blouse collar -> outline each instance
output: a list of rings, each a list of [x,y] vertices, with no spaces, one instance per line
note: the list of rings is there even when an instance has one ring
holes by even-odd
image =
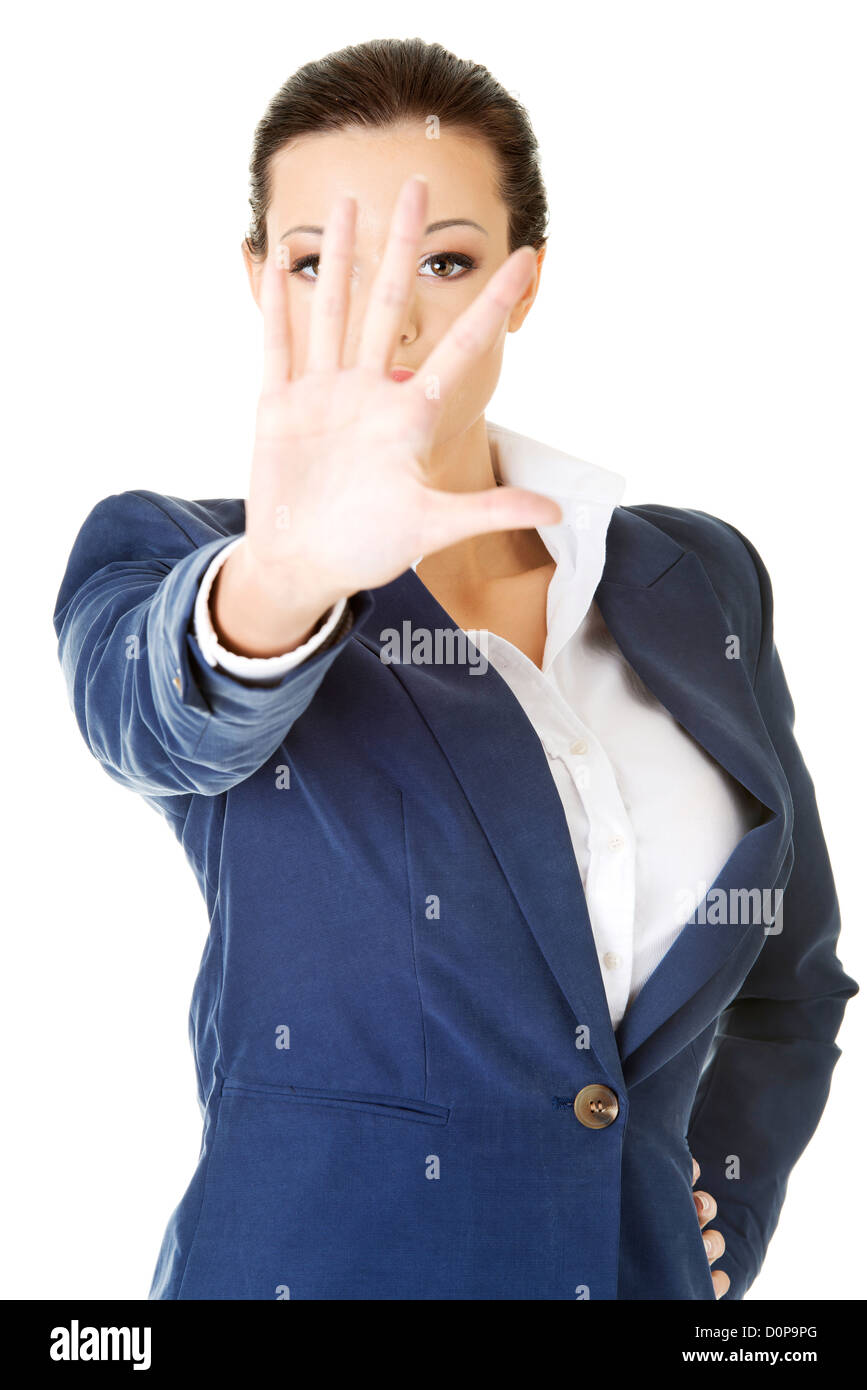
[[[625,477],[487,420],[486,427],[497,481],[535,491],[555,499],[564,514],[560,523],[538,526],[538,533],[557,565],[547,593],[547,636],[542,669],[546,673],[554,660],[585,619],[604,569],[606,536],[613,512],[622,497],[626,482]],[[419,556],[412,566],[414,571],[423,557]]]

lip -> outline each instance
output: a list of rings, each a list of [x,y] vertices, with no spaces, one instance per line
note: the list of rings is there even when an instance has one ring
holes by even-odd
[[[413,369],[402,367],[396,367],[391,369],[390,374],[393,380],[400,382],[405,381],[415,374]]]

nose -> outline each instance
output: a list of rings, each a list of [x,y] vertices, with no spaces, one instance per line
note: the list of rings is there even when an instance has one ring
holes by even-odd
[[[344,365],[348,367],[354,365],[377,270],[374,266],[366,283],[363,277],[354,276],[351,284],[349,309],[344,348]],[[400,327],[400,331],[393,344],[392,357],[396,357],[402,349],[410,346],[418,340],[420,332],[419,317],[419,306],[414,291],[406,307]]]

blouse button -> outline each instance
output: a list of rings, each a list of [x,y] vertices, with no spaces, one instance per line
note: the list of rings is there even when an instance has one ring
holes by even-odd
[[[607,969],[615,969],[619,967],[621,963],[621,957],[615,952],[606,952],[603,957],[603,962]]]
[[[615,851],[623,848],[625,841],[624,837],[620,835],[615,835],[609,840],[608,845],[610,850]]]
[[[588,746],[585,740],[581,739],[577,739],[570,747],[570,753],[577,755],[582,755],[586,753]]]

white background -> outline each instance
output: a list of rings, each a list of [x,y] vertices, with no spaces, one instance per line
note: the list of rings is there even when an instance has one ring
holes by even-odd
[[[271,95],[299,64],[353,41],[420,34],[484,64],[526,104],[540,141],[551,206],[550,240],[540,296],[521,332],[512,336],[489,418],[627,476],[626,502],[698,507],[731,521],[757,544],[774,580],[777,640],[798,711],[797,734],[815,782],[843,909],[842,964],[864,983],[863,476],[865,461],[865,6],[845,3],[576,3],[557,8],[468,3],[408,11],[405,4],[224,6],[174,3],[17,6],[6,18],[2,104],[6,209],[3,220],[5,573],[5,928],[2,1015],[4,1034],[4,1297],[146,1297],[163,1230],[195,1167],[201,1131],[186,1014],[208,924],[204,904],[179,844],[153,808],[107,778],[83,743],[66,699],[51,616],[74,533],[103,496],[139,486],[187,498],[245,496],[260,366],[260,323],[241,260],[252,132]],[[794,1171],[778,1231],[749,1298],[864,1298],[859,1184],[864,1152],[864,1020],[860,996],[849,1004],[829,1103],[816,1136]]]

